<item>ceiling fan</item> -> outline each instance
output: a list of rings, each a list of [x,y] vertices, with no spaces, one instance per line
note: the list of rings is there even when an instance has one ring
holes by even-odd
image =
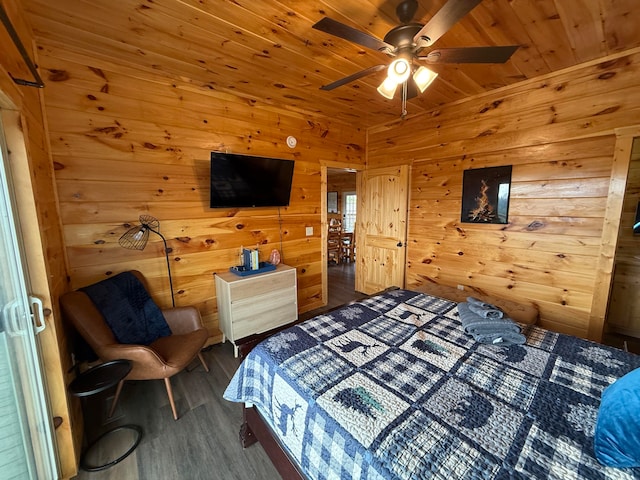
[[[362,31],[327,17],[314,24],[313,28],[347,40],[373,50],[380,51],[395,59],[388,65],[378,65],[365,69],[321,87],[322,90],[331,90],[387,68],[388,76],[378,88],[379,93],[388,99],[392,99],[398,86],[402,84],[403,98],[403,117],[405,114],[404,101],[417,95],[417,89],[423,92],[438,75],[419,63],[505,63],[518,48],[518,45],[504,46],[454,48],[443,48],[429,51],[425,56],[421,54],[423,49],[430,47],[456,23],[483,0],[450,0],[424,25],[412,21],[419,6],[417,0],[404,0],[395,8],[400,24],[389,31],[382,40]],[[413,81],[409,81],[412,74]]]

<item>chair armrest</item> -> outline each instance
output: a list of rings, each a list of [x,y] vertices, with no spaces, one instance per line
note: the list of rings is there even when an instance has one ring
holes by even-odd
[[[148,365],[156,367],[161,367],[165,365],[164,360],[153,350],[147,346],[135,344],[112,344],[102,346],[97,354],[103,361],[107,361],[121,359],[130,360],[133,364]]]
[[[192,306],[187,306],[183,307],[179,307],[163,310],[162,312],[173,334],[181,335],[189,333],[198,329],[203,328],[201,317],[198,309]]]

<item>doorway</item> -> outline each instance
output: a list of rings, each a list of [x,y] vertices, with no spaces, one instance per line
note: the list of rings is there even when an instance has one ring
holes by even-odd
[[[327,168],[326,180],[327,200],[326,242],[327,256],[326,266],[327,274],[327,308],[331,308],[360,298],[362,295],[355,291],[355,280],[357,245],[356,227],[357,211],[356,171],[352,169],[336,168]]]
[[[630,142],[629,163],[626,184],[622,204],[613,269],[611,287],[605,325],[605,340],[611,340],[615,335],[625,340],[637,350],[640,345],[640,301],[636,293],[640,284],[640,261],[636,254],[640,245],[640,137],[634,137]]]
[[[623,233],[630,242],[624,241],[619,245],[627,244],[625,248],[636,243],[636,238],[633,232],[633,226],[637,207],[638,197],[631,188],[627,199],[627,186],[635,148],[637,148],[636,138],[640,137],[640,125],[615,129],[616,143],[614,150],[603,230],[600,245],[599,260],[596,266],[595,275],[596,279],[589,318],[588,339],[597,342],[602,342],[604,335],[610,327],[611,319],[607,320],[607,316],[613,313],[607,311],[610,303],[614,277],[618,256],[616,251],[620,240],[619,234]],[[631,213],[628,220],[623,221],[625,200]]]

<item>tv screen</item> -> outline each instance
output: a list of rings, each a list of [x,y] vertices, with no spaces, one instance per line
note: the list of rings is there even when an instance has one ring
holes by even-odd
[[[294,166],[294,161],[274,158],[217,152],[211,152],[210,203],[210,208],[231,207],[272,207],[289,205],[291,188]]]

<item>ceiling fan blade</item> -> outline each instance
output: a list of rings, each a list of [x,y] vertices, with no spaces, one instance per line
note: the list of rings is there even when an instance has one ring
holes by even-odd
[[[313,28],[324,32],[347,40],[373,50],[381,51],[382,50],[393,49],[393,46],[371,35],[332,19],[328,17],[325,17],[313,25]]]
[[[418,60],[425,60],[431,63],[505,63],[519,47],[517,44],[512,46],[471,47],[461,48],[447,48],[432,50],[427,56],[418,56]]]
[[[376,72],[386,69],[388,65],[378,65],[376,66],[370,67],[364,70],[360,71],[324,86],[320,87],[321,90],[331,90]]]
[[[428,40],[425,46],[429,46],[434,43],[443,35],[456,23],[461,19],[483,0],[449,0],[427,23],[414,37],[414,42],[420,44],[421,38],[426,37]]]

